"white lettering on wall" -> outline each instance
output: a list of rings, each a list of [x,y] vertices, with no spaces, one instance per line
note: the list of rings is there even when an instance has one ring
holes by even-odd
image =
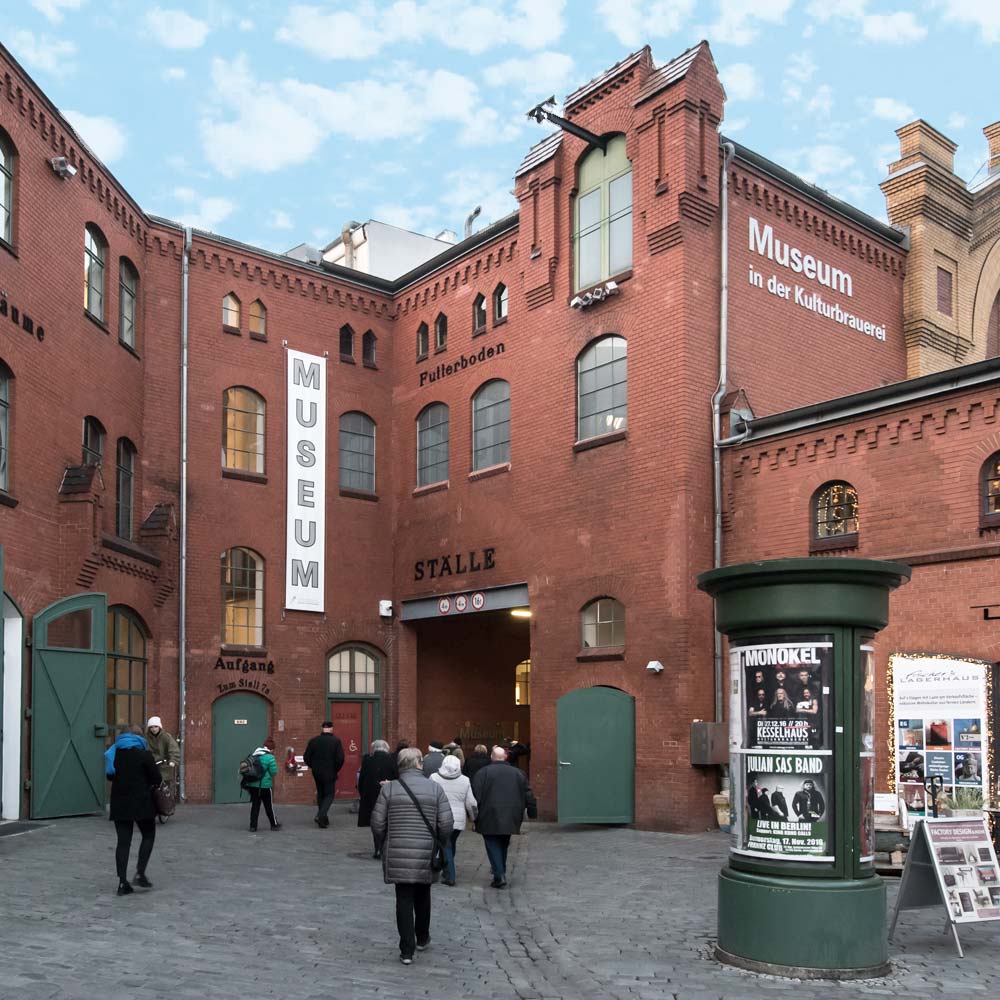
[[[849,297],[853,297],[853,283],[851,275],[789,244],[774,236],[773,227],[769,224],[761,225],[757,219],[751,216],[749,220],[749,249],[754,252],[780,265]]]

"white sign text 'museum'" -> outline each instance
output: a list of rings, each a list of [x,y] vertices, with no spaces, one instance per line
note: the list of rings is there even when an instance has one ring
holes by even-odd
[[[326,369],[326,358],[287,350],[287,483],[286,506],[286,609],[319,612],[324,612],[325,547]]]

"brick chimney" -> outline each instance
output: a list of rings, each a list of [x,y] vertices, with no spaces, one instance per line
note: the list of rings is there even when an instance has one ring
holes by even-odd
[[[989,151],[989,161],[988,168],[990,175],[1000,170],[1000,120],[983,128],[983,133],[987,139]]]
[[[954,154],[958,146],[922,119],[920,119],[895,130],[900,143],[900,160],[890,166],[890,173],[918,162],[934,163],[950,173],[954,172]]]

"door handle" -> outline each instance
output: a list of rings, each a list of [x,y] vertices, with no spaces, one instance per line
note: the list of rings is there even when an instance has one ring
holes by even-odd
[[[93,733],[95,737],[107,737],[107,724],[95,723],[93,727]]]
[[[572,766],[572,762],[564,761],[559,760],[558,763],[559,767]]]

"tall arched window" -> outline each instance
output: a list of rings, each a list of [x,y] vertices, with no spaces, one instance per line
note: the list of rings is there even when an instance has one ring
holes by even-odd
[[[472,401],[473,436],[473,471],[510,462],[510,392],[509,383],[503,380],[493,380],[483,385],[475,394]]]
[[[241,321],[241,303],[239,298],[235,294],[231,292],[224,297],[222,302],[223,318],[223,327],[228,330],[234,332],[239,332]]]
[[[106,669],[108,737],[110,743],[131,725],[141,725],[145,730],[147,673],[146,632],[137,615],[125,606],[111,606],[107,614],[107,650]]]
[[[434,329],[435,327],[435,351],[441,351],[445,350],[447,346],[448,328],[448,321],[447,316],[443,313],[439,313],[435,320]]]
[[[265,340],[267,335],[267,310],[261,300],[257,299],[251,303],[249,311],[249,333],[252,338],[261,340]]]
[[[131,441],[124,437],[117,440],[116,492],[116,533],[121,539],[132,540],[133,536],[134,506],[134,489],[136,450]]]
[[[421,412],[417,420],[417,486],[419,487],[446,481],[448,477],[449,455],[449,410],[446,404],[432,403]]]
[[[418,327],[417,332],[416,339],[417,361],[424,359],[428,356],[429,348],[429,330],[427,322],[421,322]]]
[[[262,647],[264,639],[264,558],[250,548],[234,547],[221,554],[222,626],[222,642],[226,645]]]
[[[848,482],[832,482],[824,485],[815,494],[813,500],[813,541],[835,540],[846,541],[855,540],[859,529],[859,512],[857,490]]]
[[[625,642],[625,609],[623,604],[614,598],[602,597],[592,601],[584,607],[581,613],[582,635],[583,648],[624,646]]]
[[[349,412],[341,415],[339,429],[339,482],[340,488],[375,493],[375,422],[363,412]]]
[[[472,311],[473,334],[484,332],[486,328],[487,319],[485,295],[481,294],[477,294],[473,302]]]
[[[627,427],[627,347],[625,339],[616,335],[610,335],[593,342],[580,354],[577,364],[578,413],[578,441],[622,430]]]
[[[982,513],[988,517],[995,518],[1000,522],[1000,452],[995,452],[984,464],[982,471],[981,478]]]
[[[632,167],[626,153],[625,136],[617,135],[609,140],[605,149],[594,148],[580,161],[574,223],[576,289],[583,289],[628,270],[632,265]]]
[[[223,394],[223,417],[222,466],[226,469],[263,475],[265,470],[265,428],[266,406],[264,399],[253,390],[242,386],[226,388]]]
[[[340,328],[339,337],[339,351],[341,360],[354,361],[354,331],[350,325],[346,324]]]
[[[363,364],[367,367],[376,368],[376,345],[377,339],[373,331],[369,330],[363,334],[362,343]]]
[[[2,361],[0,361],[0,490],[9,490],[9,468],[11,392],[12,375],[10,371]]]
[[[121,342],[131,348],[135,347],[135,331],[137,319],[137,306],[139,278],[135,268],[127,258],[122,257],[120,261],[119,276],[119,338]]]
[[[14,197],[14,182],[15,148],[12,142],[4,131],[0,128],[0,239],[11,245],[13,241]]]
[[[508,290],[506,284],[500,283],[493,292],[493,314],[494,324],[501,322],[507,318],[508,310]]]
[[[1000,355],[1000,291],[998,291],[992,306],[988,321],[986,344],[986,359]]]
[[[85,310],[96,319],[103,322],[105,315],[104,301],[105,297],[105,264],[107,252],[107,243],[99,229],[94,224],[88,224],[85,228],[85,251],[84,262],[85,268],[84,301]]]
[[[84,419],[82,449],[82,464],[98,466],[102,465],[104,443],[106,434],[105,429],[99,420],[93,416],[88,416]]]
[[[381,658],[371,648],[355,645],[351,645],[334,650],[328,657],[328,690],[331,695],[375,695],[380,692]]]

